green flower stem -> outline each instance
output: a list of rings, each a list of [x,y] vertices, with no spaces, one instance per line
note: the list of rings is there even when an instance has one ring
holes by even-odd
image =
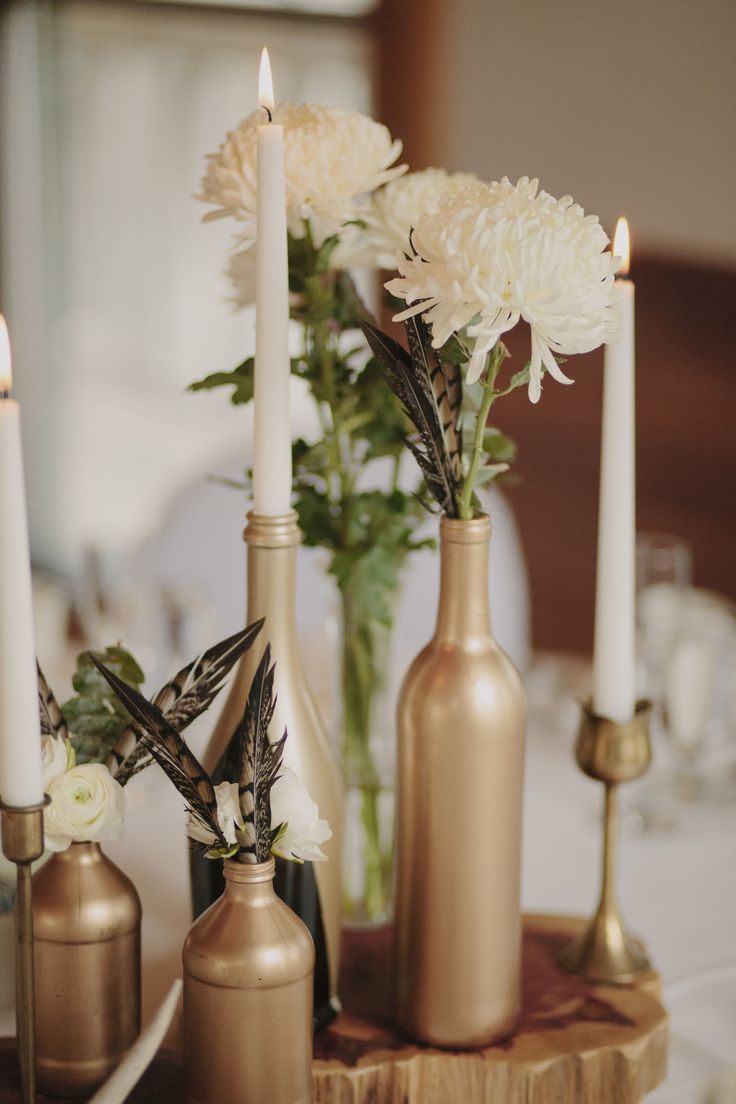
[[[375,659],[371,627],[361,623],[358,600],[348,589],[342,591],[343,646],[342,680],[343,722],[343,765],[348,787],[356,787],[360,794],[360,809],[363,832],[363,858],[365,866],[364,905],[368,918],[383,915],[387,910],[386,875],[387,857],[382,857],[378,809],[380,782],[371,756],[370,739],[373,699],[376,683]]]
[[[483,454],[483,440],[490,411],[494,399],[498,394],[495,389],[495,381],[508,351],[499,339],[491,352],[488,366],[483,383],[483,396],[476,420],[469,469],[463,484],[458,506],[458,514],[461,519],[468,520],[474,516],[473,488]]]
[[[349,785],[356,785],[360,794],[360,811],[363,834],[362,854],[365,867],[363,906],[368,917],[384,916],[388,907],[386,887],[392,858],[381,853],[378,803],[381,786],[372,759],[370,745],[372,709],[377,677],[375,666],[373,626],[360,615],[360,595],[352,593],[349,585],[341,589],[342,607],[342,648],[341,681],[343,717],[342,749],[344,773]],[[321,425],[326,447],[326,481],[333,503],[340,508],[341,545],[347,547],[349,540],[348,529],[351,519],[351,503],[355,490],[357,464],[352,429],[342,421],[335,381],[337,358],[333,333],[325,321],[314,321],[305,326],[306,351],[319,367],[322,401],[318,403]]]

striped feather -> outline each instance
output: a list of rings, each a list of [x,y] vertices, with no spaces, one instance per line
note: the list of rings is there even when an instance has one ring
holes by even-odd
[[[233,666],[252,645],[264,623],[263,617],[240,632],[213,646],[186,666],[155,695],[153,702],[173,728],[180,732],[211,705]],[[122,732],[107,760],[107,766],[123,786],[152,761],[150,753],[141,739],[142,732],[134,722]]]
[[[275,664],[271,666],[271,649],[268,643],[253,679],[240,728],[239,801],[245,827],[238,834],[240,846],[240,861],[251,863],[266,862],[279,828],[271,829],[270,791],[280,771],[287,732],[274,744],[269,740],[268,731],[275,709],[274,682]]]
[[[461,443],[458,419],[459,414],[454,381],[445,399],[445,385],[430,352],[424,348],[421,330],[407,326],[408,333],[414,332],[411,343],[422,351],[418,361],[399,344],[366,321],[362,327],[370,347],[376,357],[383,365],[387,382],[399,399],[416,432],[405,440],[420,468],[429,491],[445,515],[451,517],[457,516],[461,476],[461,457],[456,454]]]
[[[121,702],[130,713],[134,723],[141,733],[141,741],[168,776],[186,802],[188,810],[203,826],[214,834],[218,846],[227,848],[228,844],[219,825],[215,792],[211,779],[179,734],[172,726],[159,708],[105,667],[93,654],[89,652],[91,660],[109,684]]]
[[[52,691],[49,686],[37,660],[37,676],[41,734],[47,736],[55,736],[64,739],[68,739],[68,730],[66,721]]]
[[[435,406],[438,421],[441,426],[446,449],[457,485],[462,481],[462,459],[463,447],[460,420],[463,394],[462,389],[462,372],[459,364],[454,364],[442,357],[441,352],[433,347],[430,328],[420,315],[407,319],[405,325],[410,355],[420,381],[426,381],[425,391]]]

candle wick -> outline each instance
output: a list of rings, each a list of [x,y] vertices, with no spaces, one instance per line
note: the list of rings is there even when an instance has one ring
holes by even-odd
[[[271,124],[273,120],[272,110],[267,106],[263,104],[258,105],[266,112],[268,119],[268,123]]]
[[[5,400],[10,398],[10,390],[4,388],[0,390],[0,400]]]

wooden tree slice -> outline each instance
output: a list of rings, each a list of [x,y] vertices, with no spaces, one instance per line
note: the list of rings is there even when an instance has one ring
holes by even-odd
[[[553,957],[581,928],[583,922],[568,918],[533,916],[525,918],[524,941],[523,1011],[520,1021],[511,1036],[489,1047],[465,1051],[442,1050],[418,1046],[398,1034],[391,1021],[390,929],[345,934],[342,992],[345,1012],[315,1039],[314,1104],[636,1104],[665,1077],[667,1044],[667,1016],[659,1001],[659,978],[652,970],[632,986],[593,986],[559,971]],[[184,1096],[179,1053],[162,1051],[129,1098],[130,1104],[180,1104]],[[20,1104],[12,1041],[0,1043],[0,1104]],[[39,1104],[51,1099],[39,1096]]]
[[[527,916],[524,929],[522,1016],[511,1036],[487,1048],[460,1051],[440,1050],[412,1044],[398,1034],[390,1019],[390,931],[350,934],[346,948],[342,986],[345,1008],[343,1015],[315,1040],[315,1104],[562,1104],[635,1104],[666,1076],[667,1016],[658,999],[659,977],[651,970],[632,986],[592,986],[557,969],[553,956],[582,929],[582,921],[568,918]]]

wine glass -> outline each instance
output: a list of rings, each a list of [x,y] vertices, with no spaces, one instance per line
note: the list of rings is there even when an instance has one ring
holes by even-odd
[[[676,636],[683,597],[692,580],[692,549],[684,539],[675,535],[663,533],[639,533],[637,537],[636,550],[638,655],[640,670],[641,689],[656,707],[661,707],[665,673]]]
[[[717,800],[726,796],[723,786],[730,774],[719,769],[717,761],[709,774],[704,768],[706,755],[715,761],[723,751],[730,755],[734,716],[734,673],[736,669],[736,621],[733,605],[726,597],[701,588],[691,588],[685,594],[679,610],[676,634],[671,646],[664,674],[662,701],[666,732],[675,756],[673,783],[675,799],[688,802]]]

